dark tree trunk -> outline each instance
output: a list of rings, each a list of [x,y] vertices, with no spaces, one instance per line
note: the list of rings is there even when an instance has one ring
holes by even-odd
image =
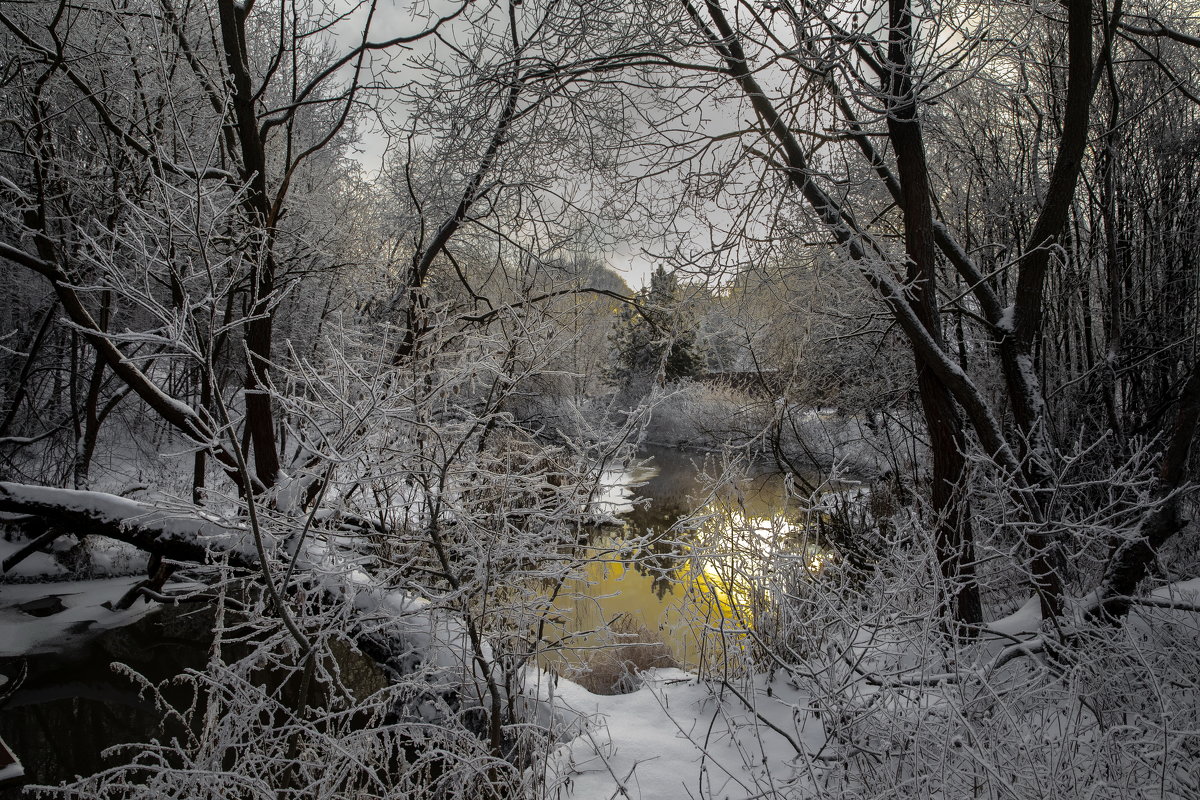
[[[269,380],[273,331],[271,304],[274,289],[275,267],[273,250],[274,220],[266,180],[267,161],[254,107],[254,97],[244,31],[246,8],[232,0],[218,0],[223,50],[232,85],[231,108],[240,148],[242,177],[247,186],[244,204],[255,234],[248,256],[251,263],[251,300],[245,333],[248,361],[245,382],[246,423],[254,448],[254,465],[256,478],[263,487],[272,487],[279,476],[280,466]]]
[[[1191,449],[1200,415],[1200,363],[1196,363],[1180,397],[1175,422],[1160,467],[1155,491],[1162,503],[1145,516],[1134,537],[1119,544],[1110,557],[1101,591],[1101,599],[1091,614],[1120,618],[1129,610],[1129,598],[1146,575],[1159,549],[1184,526],[1184,522],[1180,519],[1178,491],[1185,481]]]
[[[911,78],[912,18],[907,0],[890,0],[889,66],[891,70],[889,84],[886,88],[888,106],[887,125],[897,164],[903,213],[909,301],[922,325],[944,352],[945,346],[937,305],[937,261],[928,171],[915,93]],[[918,389],[925,423],[929,434],[932,463],[931,504],[936,520],[936,551],[946,591],[944,602],[953,620],[973,624],[982,622],[982,609],[974,571],[973,533],[966,504],[964,441],[962,421],[956,404],[946,384],[938,379],[923,356],[915,352]]]
[[[82,439],[78,444],[75,456],[73,481],[76,489],[88,489],[91,461],[93,457],[98,438],[102,417],[100,411],[100,396],[104,381],[105,363],[100,354],[96,352],[93,366],[90,374],[82,410]],[[102,296],[98,323],[102,332],[108,329],[111,305],[111,292],[105,291]]]
[[[11,403],[2,423],[0,423],[0,436],[5,436],[16,417],[21,405],[28,393],[28,379],[40,353],[59,305],[56,298],[46,311],[42,319],[31,343],[26,350],[26,355],[15,384],[11,386]]]

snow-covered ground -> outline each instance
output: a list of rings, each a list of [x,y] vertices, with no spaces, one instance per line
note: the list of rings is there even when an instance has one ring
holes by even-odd
[[[790,663],[771,675],[716,677],[670,669],[644,672],[641,688],[627,695],[601,696],[536,668],[526,671],[526,694],[543,722],[554,719],[561,738],[537,780],[551,796],[584,800],[620,798],[750,798],[819,796],[829,784],[854,787],[846,772],[850,756],[875,760],[884,785],[894,775],[911,783],[905,796],[955,798],[969,769],[992,769],[985,778],[992,789],[1005,783],[998,770],[1017,764],[1035,782],[1071,758],[1071,774],[1083,774],[1091,763],[1127,765],[1107,753],[1103,715],[1061,687],[1060,665],[1048,670],[1038,648],[1052,638],[1033,598],[1010,615],[987,626],[991,632],[957,654],[948,654],[932,622],[923,636],[918,618],[899,622],[880,616],[876,627],[853,626],[809,663]],[[139,580],[139,576],[62,581],[61,567],[48,555],[26,561],[26,577],[43,576],[44,582],[0,583],[0,657],[66,647],[74,638],[130,623],[156,607],[141,600],[122,613],[108,608]],[[490,648],[474,653],[462,621],[372,577],[333,539],[310,541],[303,552],[305,568],[323,577],[329,596],[342,597],[383,632],[411,646],[402,653],[449,675],[480,677],[479,662],[495,663]],[[1200,579],[1159,589],[1148,599],[1177,607],[1138,606],[1128,630],[1129,637],[1162,635],[1163,623],[1175,619],[1194,636]],[[1183,770],[1173,786],[1185,785],[1196,766],[1177,759],[1167,745],[1153,745],[1136,754],[1145,770]],[[1162,714],[1125,727],[1121,735],[1152,743],[1174,709],[1164,702]],[[101,572],[127,563],[124,553],[105,549],[91,555]],[[928,769],[930,752],[959,749]],[[972,737],[1003,736],[971,752]],[[1005,716],[985,716],[972,707],[1000,708]],[[844,735],[864,730],[867,738],[848,745]],[[130,504],[101,497],[97,509]],[[1139,649],[1136,640],[1130,652],[1154,654],[1155,642]],[[800,680],[794,676],[824,670],[822,677]],[[1185,669],[1174,677],[1195,686]],[[1027,785],[1011,796],[1033,797]],[[0,557],[20,546],[6,542]],[[1183,796],[1164,790],[1155,797]],[[1114,633],[1113,643],[1129,643]],[[408,673],[397,661],[397,675]],[[828,694],[815,697],[818,685]]]
[[[555,754],[550,765],[550,783],[566,788],[566,796],[580,800],[608,800],[615,797],[651,800],[697,797],[750,798],[778,792],[786,797],[805,781],[808,770],[797,760],[807,754],[806,764],[821,751],[825,738],[820,721],[812,715],[808,698],[782,680],[755,679],[748,693],[727,687],[723,690],[700,680],[693,674],[672,668],[644,674],[642,688],[628,694],[599,697],[564,679],[540,694],[553,694],[556,707],[573,711],[588,722],[584,730]]]
[[[969,648],[975,660],[938,675],[919,662],[903,673],[874,672],[883,663],[904,663],[895,653],[879,658],[894,631],[863,631],[846,655],[859,667],[839,687],[849,707],[869,717],[875,712],[895,728],[876,730],[878,751],[867,741],[850,747],[825,727],[821,703],[781,671],[770,677],[701,680],[697,675],[679,670],[658,670],[643,674],[644,684],[632,694],[599,697],[565,680],[539,687],[538,697],[587,721],[550,761],[548,783],[575,800],[718,798],[738,800],[832,796],[877,796],[843,771],[848,758],[865,756],[875,762],[883,783],[905,797],[958,797],[955,779],[976,769],[1016,768],[1011,778],[989,774],[982,796],[1004,796],[1008,781],[1023,781],[1006,796],[1036,797],[1038,782],[1069,774],[1076,786],[1061,797],[1125,797],[1143,778],[1116,780],[1104,770],[1123,771],[1122,758],[1131,758],[1137,770],[1168,771],[1172,780],[1138,797],[1200,797],[1200,764],[1169,744],[1154,745],[1132,757],[1128,754],[1159,734],[1153,715],[1125,727],[1122,736],[1146,736],[1114,754],[1104,752],[1108,735],[1103,720],[1092,716],[1086,693],[1073,701],[1062,693],[1064,676],[1042,683],[1046,661],[1037,651],[1045,634],[1036,597],[1011,614],[988,625],[989,632]],[[1133,612],[1128,632],[1136,638],[1173,621],[1195,631],[1200,615],[1184,607],[1200,605],[1200,579],[1154,590],[1148,600],[1175,603],[1179,608],[1141,606]],[[1009,694],[1015,701],[998,725],[1006,738],[998,747],[971,752],[972,737],[983,743],[995,732],[986,716],[970,722],[970,695],[993,704]],[[929,737],[920,744],[896,745],[908,735]],[[1030,658],[1010,659],[1011,651],[1024,647]],[[1180,793],[1180,788],[1195,784],[1198,794]],[[991,671],[990,666],[1006,663],[1004,675]],[[1177,730],[1167,738],[1188,734]]]
[[[604,696],[532,667],[526,672],[526,696],[535,701],[544,723],[550,715],[557,721],[561,742],[541,769],[537,780],[551,797],[576,800],[722,798],[741,800],[819,796],[832,785],[845,789],[844,744],[825,727],[829,708],[786,671],[724,680],[671,668],[643,672],[641,688],[629,694]],[[858,669],[847,672],[839,690],[863,711],[883,711],[888,719],[913,719],[916,724],[955,727],[954,686],[987,675],[987,661],[1012,647],[1014,639],[1034,644],[1043,630],[1036,600],[1031,600],[1009,616],[987,626],[997,635],[975,646],[976,661],[942,677],[914,665],[912,690],[884,691],[875,683],[887,658],[879,657],[894,630],[864,631],[846,653]],[[0,656],[64,644],[74,626],[90,634],[100,625],[113,628],[145,614],[154,606],[139,602],[131,612],[113,613],[99,604],[119,596],[136,579],[122,578],[46,584],[0,585]],[[463,655],[442,665],[460,673],[468,659],[462,632],[442,618],[443,626],[429,629],[429,643]],[[1091,745],[1079,739],[1078,721],[1037,731],[1048,750],[1062,745],[1043,737],[1060,738],[1082,752]],[[1155,591],[1150,599],[1195,604],[1200,597],[1200,580]],[[355,605],[382,613],[395,605],[399,597],[367,585]],[[881,750],[881,770],[894,769],[897,776],[911,768],[911,752]],[[22,611],[18,606],[47,596],[50,591],[63,608],[42,617]],[[1132,627],[1182,615],[1195,627],[1193,611],[1145,607],[1145,619]],[[1010,678],[990,682],[991,690],[1019,692],[1030,674],[1023,665]],[[428,617],[410,603],[392,610],[416,623]],[[1171,765],[1184,771],[1197,769],[1184,761]],[[980,755],[978,763],[991,764],[989,753]],[[955,797],[950,790],[928,796]],[[950,712],[947,717],[935,708],[940,703]],[[962,741],[952,734],[945,739],[950,744]],[[893,665],[905,660],[889,653]],[[1183,796],[1168,792],[1154,797]],[[1097,797],[1123,796],[1101,792]]]

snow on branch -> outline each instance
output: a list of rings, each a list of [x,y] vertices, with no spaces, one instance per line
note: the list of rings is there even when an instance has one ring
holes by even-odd
[[[263,568],[249,530],[241,524],[228,522],[197,508],[156,506],[106,493],[0,482],[0,511],[32,515],[78,534],[106,536],[169,559],[204,564],[219,557],[235,568],[258,572]],[[307,545],[299,558],[311,571],[327,603],[348,603],[357,618],[349,631],[356,644],[395,681],[427,664],[449,680],[451,675],[469,676],[475,673],[466,629],[461,620],[430,610],[427,604],[402,591],[388,589],[357,565],[339,557],[327,543],[314,542]],[[490,647],[484,650],[490,660]]]
[[[0,511],[33,515],[82,535],[95,534],[123,541],[145,551],[176,560],[204,563],[211,553],[218,551],[228,556],[231,566],[257,570],[259,564],[252,545],[241,529],[197,509],[169,510],[107,493],[64,489],[0,481]]]

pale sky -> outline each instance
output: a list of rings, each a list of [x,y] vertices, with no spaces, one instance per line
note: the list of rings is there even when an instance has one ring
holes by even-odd
[[[413,5],[425,7],[424,3],[413,4],[405,0],[379,0],[371,28],[371,40],[381,41],[400,36],[410,36],[427,27],[434,14],[444,14],[457,7],[458,3],[452,0],[430,0],[428,15],[415,19],[410,12]],[[644,286],[660,261],[644,254],[644,250],[663,250],[662,242],[627,241],[606,252],[596,253],[634,289]],[[380,175],[388,144],[386,136],[380,130],[363,127],[356,157],[369,177]],[[403,85],[406,67],[412,59],[428,53],[434,39],[427,39],[407,46],[404,51],[390,57],[387,61],[390,73],[387,80],[394,85]],[[362,2],[357,10],[333,29],[332,36],[344,51],[357,44],[365,21],[367,4]],[[724,128],[737,126],[735,115],[711,114],[712,106],[693,108],[688,117],[696,116],[695,124],[709,127],[715,124]],[[458,19],[443,25],[440,34],[451,42],[457,40],[464,26],[463,19]],[[501,8],[503,4],[479,4],[471,7],[477,21],[479,9]],[[404,107],[397,103],[395,114],[406,114]],[[354,0],[340,0],[349,8]]]

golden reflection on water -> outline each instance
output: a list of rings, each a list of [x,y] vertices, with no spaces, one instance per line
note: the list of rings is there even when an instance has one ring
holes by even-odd
[[[818,574],[825,564],[828,553],[807,542],[801,513],[787,506],[781,480],[762,482],[752,491],[725,492],[692,514],[686,523],[639,551],[630,553],[625,543],[645,530],[634,514],[622,532],[606,532],[593,540],[583,577],[567,584],[555,603],[555,615],[564,637],[563,650],[553,658],[570,666],[586,663],[595,650],[622,641],[604,629],[615,621],[624,621],[625,630],[644,629],[636,639],[661,639],[679,665],[694,669],[718,660],[754,627],[756,616],[770,605],[773,578],[782,570]]]

